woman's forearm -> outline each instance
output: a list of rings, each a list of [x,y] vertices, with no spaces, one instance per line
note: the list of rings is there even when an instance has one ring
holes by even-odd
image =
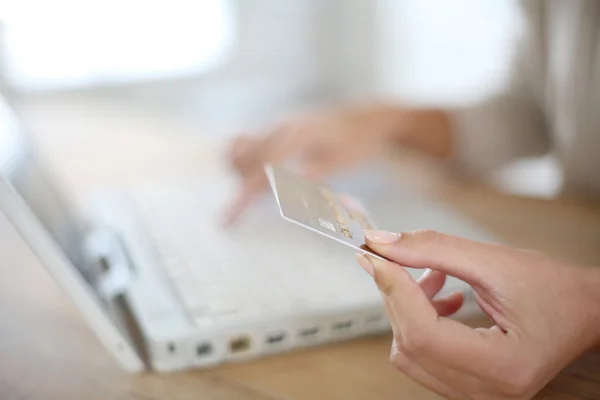
[[[420,152],[426,155],[437,158],[447,158],[453,156],[453,138],[452,125],[448,113],[442,109],[410,108],[399,107],[391,105],[377,105],[362,110],[375,120],[380,122],[380,130],[387,132],[387,136],[391,143]]]
[[[437,158],[447,158],[453,155],[453,135],[452,125],[448,113],[440,109],[401,109],[395,111],[396,119],[396,127],[391,137],[394,142],[406,148],[412,149],[429,156]]]

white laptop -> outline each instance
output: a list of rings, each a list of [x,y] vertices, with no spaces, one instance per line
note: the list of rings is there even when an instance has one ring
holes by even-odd
[[[389,330],[379,293],[371,279],[356,263],[352,249],[285,221],[280,216],[275,199],[268,195],[249,211],[239,225],[228,230],[220,228],[223,207],[236,188],[234,179],[216,170],[214,181],[184,181],[120,191],[109,191],[94,198],[86,215],[76,215],[52,181],[35,151],[21,122],[5,100],[0,100],[0,207],[65,292],[69,295],[93,330],[122,367],[130,371],[149,369],[165,372],[242,360],[372,334],[379,334]],[[335,188],[362,198],[379,228],[397,231],[429,228],[482,240],[495,241],[494,237],[446,207],[406,192],[385,169],[374,166],[329,182]],[[443,292],[470,289],[463,282],[451,278]],[[478,306],[467,293],[467,302],[459,316],[478,312]],[[423,271],[411,271],[416,278]]]

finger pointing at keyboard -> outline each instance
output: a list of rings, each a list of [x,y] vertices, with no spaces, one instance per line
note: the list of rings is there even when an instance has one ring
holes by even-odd
[[[365,231],[365,238],[369,247],[393,262],[364,255],[357,256],[359,262],[373,277],[382,294],[394,334],[391,359],[395,367],[423,385],[449,398],[500,399],[530,399],[563,368],[575,358],[600,342],[600,269],[577,266],[536,253],[494,244],[480,243],[431,231],[398,234],[376,231]],[[489,329],[474,329],[445,316],[459,307],[463,298],[456,293],[444,298],[431,300],[442,287],[431,274],[445,274],[459,278],[472,286],[481,309],[496,323]],[[433,271],[416,282],[401,265],[413,268],[429,268]]]

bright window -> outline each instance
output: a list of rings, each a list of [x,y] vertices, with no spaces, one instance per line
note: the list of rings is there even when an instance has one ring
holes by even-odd
[[[225,0],[9,0],[7,11],[2,17],[6,23],[5,42],[5,72],[10,83],[23,89],[49,89],[59,87],[114,83],[207,72],[221,64],[230,53],[233,39],[233,26],[231,4]]]

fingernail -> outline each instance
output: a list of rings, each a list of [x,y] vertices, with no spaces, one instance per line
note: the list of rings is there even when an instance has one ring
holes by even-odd
[[[425,279],[431,275],[433,271],[434,270],[432,270],[428,268],[424,272],[418,279],[419,282]]]
[[[369,275],[374,276],[374,268],[373,264],[366,255],[361,253],[356,253],[356,258],[358,262],[361,266]]]
[[[386,231],[372,230],[365,230],[364,232],[366,239],[370,241],[370,242],[384,244],[389,244],[397,242],[400,238],[400,234],[395,233]]]

